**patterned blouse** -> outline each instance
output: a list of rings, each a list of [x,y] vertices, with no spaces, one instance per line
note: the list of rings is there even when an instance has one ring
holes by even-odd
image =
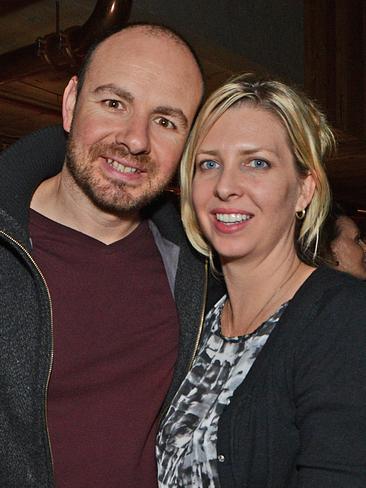
[[[206,317],[201,345],[191,369],[179,389],[162,422],[157,439],[157,455],[159,488],[183,487],[188,488],[220,488],[217,466],[217,453],[216,449],[218,420],[237,387],[241,384],[282,314],[288,302],[282,305],[277,312],[252,333],[243,336],[226,338],[220,334],[220,315],[227,296],[223,296]]]

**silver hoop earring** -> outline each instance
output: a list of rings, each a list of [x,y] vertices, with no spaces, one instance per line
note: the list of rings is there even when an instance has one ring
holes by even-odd
[[[300,211],[296,211],[295,214],[296,218],[299,220],[303,220],[305,218],[306,210],[304,209]]]

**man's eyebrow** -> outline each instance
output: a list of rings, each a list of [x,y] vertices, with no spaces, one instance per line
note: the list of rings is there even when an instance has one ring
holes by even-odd
[[[109,93],[119,97],[125,100],[130,103],[134,102],[135,98],[130,92],[114,84],[104,84],[106,85],[101,85],[96,88],[92,93],[98,94]],[[181,109],[168,106],[159,106],[154,109],[154,112],[162,115],[171,116],[177,118],[185,129],[189,126],[187,117]]]
[[[186,116],[182,110],[180,109],[167,106],[159,106],[154,109],[154,113],[158,113],[162,115],[171,116],[175,118],[179,119],[180,123],[182,124],[183,128],[187,129],[189,124],[188,125],[188,120]]]
[[[96,94],[107,93],[109,93],[117,96],[120,98],[122,98],[131,104],[134,100],[134,96],[129,92],[128,91],[121,88],[114,84],[106,84],[104,85],[100,85],[92,92]]]

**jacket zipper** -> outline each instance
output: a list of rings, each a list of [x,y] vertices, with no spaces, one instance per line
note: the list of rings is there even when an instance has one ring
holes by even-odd
[[[51,459],[52,473],[54,472],[54,463],[49,432],[49,428],[48,424],[47,415],[48,390],[51,372],[52,370],[54,354],[53,326],[53,311],[51,297],[49,289],[47,283],[43,274],[39,267],[29,252],[25,248],[25,247],[11,236],[4,232],[5,231],[0,231],[0,235],[1,234],[14,244],[21,249],[31,262],[38,273],[45,287],[47,292],[50,314],[50,322],[51,342],[50,361],[46,384],[45,387],[44,401],[45,401],[45,424],[48,443],[49,451]]]
[[[186,374],[190,371],[198,349],[200,340],[202,333],[205,315],[205,311],[207,298],[208,280],[208,262],[206,258],[205,263],[205,278],[203,294],[203,300],[200,317],[199,328],[197,333],[195,342],[191,358],[187,369]],[[174,400],[177,394],[179,386],[173,397],[168,405],[165,405],[164,409],[160,412],[159,419],[159,424],[161,423],[170,406]]]
[[[205,315],[205,311],[207,299],[208,281],[208,261],[206,257],[205,262],[205,269],[204,267],[205,274],[205,278],[203,296],[203,301],[201,310],[199,326],[193,351],[187,372],[187,374],[190,370],[192,366],[194,360],[196,356],[200,341],[202,333],[204,323]]]

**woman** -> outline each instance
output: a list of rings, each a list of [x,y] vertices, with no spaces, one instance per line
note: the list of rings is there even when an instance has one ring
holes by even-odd
[[[334,268],[348,273],[362,280],[366,280],[366,245],[361,236],[360,230],[357,225],[347,213],[339,204],[335,204],[327,217],[324,225],[322,231],[320,250],[320,254],[329,265]]]
[[[360,282],[326,267],[315,267],[319,230],[328,210],[329,190],[322,162],[333,146],[333,136],[322,115],[309,100],[285,85],[274,81],[257,81],[252,75],[243,75],[224,85],[209,98],[198,117],[183,158],[181,174],[182,192],[182,216],[189,239],[196,249],[212,259],[213,250],[217,253],[228,292],[207,315],[197,354],[190,370],[162,421],[157,441],[157,452],[160,487],[283,488],[353,488],[366,486],[366,287]]]

